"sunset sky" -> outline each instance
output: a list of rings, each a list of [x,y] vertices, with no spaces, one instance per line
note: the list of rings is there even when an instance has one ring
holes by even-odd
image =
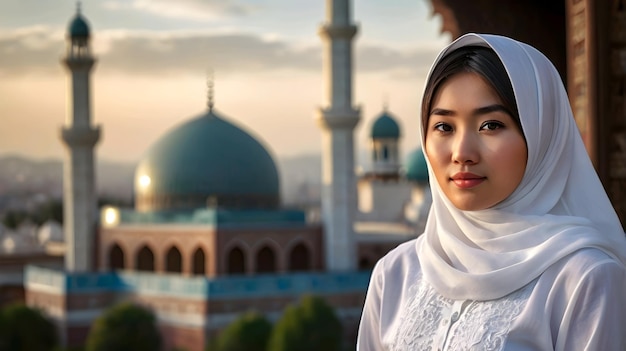
[[[97,157],[118,161],[138,161],[151,144],[172,127],[204,112],[206,108],[206,75],[209,68],[215,71],[215,106],[218,111],[263,141],[276,157],[320,153],[320,131],[314,118],[315,109],[322,103],[323,85],[321,71],[322,42],[317,33],[320,24],[324,22],[325,0],[87,0],[82,2],[82,12],[89,22],[92,32],[92,49],[98,61],[92,76],[92,119],[103,128],[103,137],[97,147]],[[67,27],[76,10],[76,2],[67,0],[1,0],[0,6],[0,155],[14,154],[38,158],[61,157],[64,149],[57,135],[66,115],[67,91],[66,72],[59,62],[64,53]],[[403,155],[417,147],[418,108],[425,75],[437,52],[450,41],[449,36],[440,34],[440,17],[431,15],[430,0],[355,0],[353,4],[353,18],[360,28],[355,43],[354,103],[362,108],[362,120],[357,129],[355,140],[359,149],[367,148],[367,134],[375,117],[381,112],[385,100],[403,128]]]

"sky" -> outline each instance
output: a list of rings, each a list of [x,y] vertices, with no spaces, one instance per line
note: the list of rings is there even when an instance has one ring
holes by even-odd
[[[322,42],[317,33],[325,18],[325,0],[82,0],[80,7],[91,28],[91,48],[98,61],[91,76],[91,100],[93,124],[102,126],[102,137],[96,149],[97,157],[112,161],[138,162],[153,143],[174,127],[207,111],[207,71],[213,70],[215,109],[263,142],[276,158],[319,153],[321,149],[321,132],[315,119],[315,111],[323,105]],[[67,116],[68,92],[67,72],[60,63],[65,51],[67,27],[76,12],[76,2],[67,0],[0,0],[0,155],[19,155],[37,159],[62,157],[65,149],[57,135]],[[449,35],[440,33],[441,19],[434,14],[429,0],[353,0],[352,19],[360,28],[354,43],[354,105],[361,108],[361,120],[355,132],[355,143],[360,156],[368,146],[368,134],[375,119],[382,111],[385,103],[402,128],[401,150],[405,156],[418,146],[417,133],[419,107],[425,76],[438,51],[450,41]]]

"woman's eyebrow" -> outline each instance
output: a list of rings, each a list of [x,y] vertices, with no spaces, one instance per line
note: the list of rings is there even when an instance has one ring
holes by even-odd
[[[509,114],[508,110],[504,106],[500,104],[494,104],[475,109],[472,113],[472,115],[477,116],[487,114],[494,112],[503,112]],[[448,116],[452,116],[457,115],[455,111],[442,108],[434,108],[430,113],[430,115]]]
[[[487,106],[478,108],[474,110],[473,115],[481,115],[488,114],[494,112],[503,112],[509,114],[508,110],[502,105],[500,104],[495,104]]]
[[[456,114],[454,112],[450,110],[439,108],[433,108],[435,109],[431,110],[430,115],[451,116]]]

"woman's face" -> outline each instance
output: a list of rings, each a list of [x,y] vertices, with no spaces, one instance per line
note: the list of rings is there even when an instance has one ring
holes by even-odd
[[[426,126],[425,150],[437,181],[447,198],[460,210],[475,211],[489,208],[503,201],[516,189],[523,177],[527,160],[527,147],[523,136],[512,117],[507,113],[499,97],[490,85],[476,73],[463,72],[448,78],[433,97],[431,109]]]

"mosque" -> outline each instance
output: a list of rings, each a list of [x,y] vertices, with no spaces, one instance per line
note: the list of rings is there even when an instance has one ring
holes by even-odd
[[[65,346],[82,345],[94,320],[107,308],[121,300],[131,300],[149,307],[156,313],[164,338],[165,348],[182,347],[188,350],[203,350],[206,342],[243,312],[254,309],[275,320],[286,306],[305,293],[321,295],[334,307],[344,326],[347,340],[354,339],[369,278],[369,268],[390,249],[420,233],[430,205],[426,164],[421,150],[414,151],[403,170],[398,143],[401,137],[401,128],[386,107],[371,127],[369,149],[372,163],[360,174],[355,173],[353,130],[360,120],[360,111],[352,106],[352,40],[358,29],[351,22],[349,0],[328,0],[327,22],[319,29],[324,42],[324,72],[328,88],[325,107],[317,111],[317,119],[322,130],[322,197],[321,220],[312,219],[304,209],[284,207],[281,203],[279,173],[268,147],[215,107],[210,92],[206,111],[174,127],[149,147],[135,171],[134,208],[104,207],[98,215],[95,205],[94,148],[100,138],[100,126],[92,126],[90,112],[90,74],[95,62],[90,46],[91,33],[86,19],[79,11],[69,24],[65,63],[71,84],[71,110],[60,134],[67,151],[64,166],[64,210],[65,266],[62,270],[35,264],[26,267],[24,275],[25,298],[28,305],[41,308],[56,322]]]

